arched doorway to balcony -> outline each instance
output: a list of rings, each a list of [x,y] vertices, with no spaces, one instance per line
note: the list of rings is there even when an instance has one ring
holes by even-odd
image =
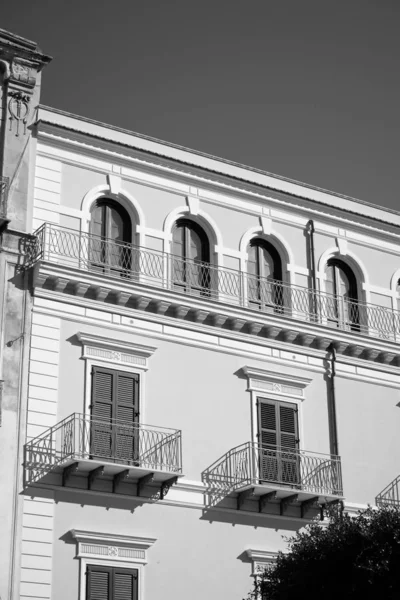
[[[127,272],[131,267],[132,221],[126,209],[114,200],[107,198],[101,198],[92,204],[89,231],[89,256],[91,267],[96,270],[107,272],[113,271]]]
[[[250,308],[256,308],[263,310],[277,311],[281,312],[284,302],[282,280],[282,260],[280,254],[273,244],[263,238],[257,237],[251,240],[247,248],[247,295]]]
[[[358,296],[357,279],[352,269],[342,260],[336,258],[332,258],[328,260],[325,273],[326,279],[325,287],[326,291],[326,311],[329,325],[343,329],[347,329],[358,330],[360,326],[360,309],[358,301]]]
[[[176,221],[172,231],[172,253],[171,262],[172,280],[174,288],[179,291],[196,295],[208,295],[210,288],[210,245],[208,237],[203,228],[193,220],[185,218],[181,218]]]

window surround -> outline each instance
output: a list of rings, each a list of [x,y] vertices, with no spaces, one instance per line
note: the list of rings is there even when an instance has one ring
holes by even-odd
[[[72,529],[70,534],[77,544],[76,558],[79,558],[80,566],[79,599],[84,600],[86,597],[86,573],[88,565],[119,567],[138,570],[138,600],[143,600],[144,596],[144,587],[143,580],[144,566],[148,563],[147,554],[147,550],[158,540],[155,538],[121,535],[116,535],[112,534]]]
[[[305,397],[304,390],[312,380],[311,378],[299,377],[267,370],[260,369],[249,366],[245,366],[241,369],[248,379],[248,391],[255,391],[263,393],[270,392],[276,395],[288,397],[303,401]]]
[[[90,416],[91,394],[91,374],[93,366],[106,367],[139,375],[139,392],[140,422],[146,422],[144,413],[145,403],[142,401],[145,396],[145,372],[149,369],[148,360],[156,350],[156,347],[132,343],[119,340],[115,340],[92,334],[82,332],[78,332],[77,337],[82,346],[82,354],[81,358],[85,360],[85,386],[83,411],[85,415]]]
[[[297,404],[298,412],[298,427],[300,443],[300,448],[305,447],[303,424],[302,416],[300,408],[302,403],[305,399],[305,388],[311,383],[312,379],[298,376],[294,376],[274,371],[265,370],[245,365],[241,371],[248,377],[248,390],[251,396],[251,440],[257,444],[258,423],[257,402],[257,398],[263,398],[267,400],[288,400],[289,402]]]
[[[251,560],[252,564],[252,571],[251,576],[257,577],[261,575],[266,567],[274,563],[277,557],[278,553],[277,551],[271,551],[250,549],[246,549],[247,556]]]

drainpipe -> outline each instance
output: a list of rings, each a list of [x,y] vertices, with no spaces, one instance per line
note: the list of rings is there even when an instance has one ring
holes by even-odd
[[[307,229],[309,233],[310,245],[311,272],[312,287],[316,291],[317,287],[316,282],[316,274],[315,257],[314,236],[315,232],[315,228],[313,219],[310,219],[307,224]]]
[[[311,274],[311,278],[312,290],[313,290],[311,307],[312,313],[315,319],[317,318],[317,287],[316,276],[315,255],[314,238],[315,228],[313,219],[310,219],[307,223],[306,228],[309,238],[309,246]]]
[[[332,440],[331,444],[332,454],[338,456],[339,454],[337,427],[336,404],[335,375],[336,377],[336,350],[332,343],[328,349],[331,355],[331,373],[330,377],[331,391],[331,400],[330,404],[331,420],[331,436]]]

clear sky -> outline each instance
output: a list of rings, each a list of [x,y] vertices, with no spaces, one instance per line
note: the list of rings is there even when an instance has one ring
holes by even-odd
[[[42,98],[44,104],[242,163],[400,211],[399,133],[400,129],[400,0],[15,0],[2,4],[0,26],[36,41],[44,52],[55,58],[44,71]]]

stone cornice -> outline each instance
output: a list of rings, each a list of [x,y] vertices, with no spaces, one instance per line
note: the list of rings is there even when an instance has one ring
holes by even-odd
[[[302,352],[307,355],[325,358],[327,349],[333,343],[338,354],[338,361],[344,354],[346,362],[351,359],[353,364],[370,367],[379,362],[379,368],[398,374],[397,367],[400,363],[400,345],[349,331],[343,331],[319,324],[315,324],[272,313],[266,313],[219,303],[210,299],[204,299],[130,281],[126,283],[122,281],[92,273],[49,263],[38,262],[34,267],[33,286],[38,290],[42,289],[48,293],[60,294],[69,302],[77,301],[81,305],[89,304],[109,310],[114,305],[119,309],[127,308],[153,316],[156,321],[170,323],[177,322],[188,327],[203,325],[209,330],[217,328],[223,334],[238,339],[273,341],[273,345],[287,351]]]

